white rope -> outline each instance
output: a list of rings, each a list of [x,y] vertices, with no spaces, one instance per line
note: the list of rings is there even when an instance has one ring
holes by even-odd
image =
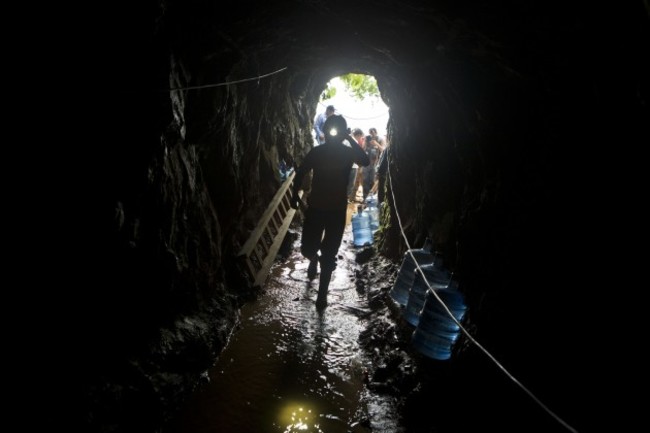
[[[390,164],[388,164],[388,176],[395,212],[400,230],[406,244],[409,253],[428,288],[427,290],[431,292],[449,316],[455,322],[470,341],[474,344],[508,376],[511,380],[516,384],[528,395],[543,409],[568,430],[573,433],[579,433],[571,426],[552,411],[537,397],[508,371],[508,370],[469,333],[456,318],[429,283],[411,250],[411,247],[404,231],[399,213],[397,208],[391,175]]]
[[[163,90],[166,92],[170,91],[189,90],[216,87],[242,83],[245,82],[259,80],[278,73],[283,71],[287,69],[287,66],[276,71],[266,74],[254,77],[238,80],[227,82],[213,84],[209,84],[196,86],[192,86],[175,88],[171,88],[167,90]]]

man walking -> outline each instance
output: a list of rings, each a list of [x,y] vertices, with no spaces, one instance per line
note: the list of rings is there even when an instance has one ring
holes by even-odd
[[[312,170],[311,191],[308,198],[308,207],[305,214],[301,242],[301,252],[310,262],[307,273],[310,280],[316,276],[319,261],[321,268],[318,295],[316,302],[317,308],[324,308],[327,304],[327,293],[332,273],[336,267],[336,256],[341,243],[346,222],[347,204],[347,187],[351,168],[354,163],[366,167],[370,162],[369,157],[352,137],[347,134],[347,123],[342,116],[333,114],[328,117],[323,126],[325,140],[323,145],[312,148],[296,171],[292,192],[291,206],[296,210],[300,203],[299,193],[306,175]],[[342,142],[348,141],[349,147]]]

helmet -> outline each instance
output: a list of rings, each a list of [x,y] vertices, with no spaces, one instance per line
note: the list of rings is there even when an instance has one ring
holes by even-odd
[[[332,115],[328,117],[324,124],[323,129],[325,132],[326,138],[334,138],[342,134],[346,133],[347,127],[347,123],[343,116],[339,115]]]

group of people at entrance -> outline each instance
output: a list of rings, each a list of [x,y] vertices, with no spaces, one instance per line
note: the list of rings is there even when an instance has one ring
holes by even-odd
[[[375,184],[375,169],[386,144],[379,137],[375,128],[369,130],[370,134],[364,137],[363,131],[357,128],[351,132],[343,116],[335,114],[334,106],[328,106],[325,112],[317,118],[314,127],[318,144],[305,157],[302,163],[297,167],[292,190],[291,206],[297,210],[302,203],[299,194],[307,175],[312,171],[311,188],[304,216],[301,244],[301,252],[309,261],[307,273],[309,281],[316,277],[320,265],[319,288],[315,306],[323,309],[327,304],[327,295],[331,276],[336,267],[336,258],[346,225],[347,207],[349,200],[356,200],[356,193],[361,182],[364,201]]]
[[[377,166],[378,168],[380,158],[386,148],[386,141],[383,137],[379,136],[376,128],[373,127],[368,130],[368,134],[364,135],[363,129],[357,128],[353,129],[347,128],[347,133],[352,136],[355,140],[367,154],[370,160],[370,164],[366,167],[359,167],[358,164],[353,164],[350,174],[347,192],[349,203],[360,202],[365,202],[368,195],[377,191],[378,187]],[[324,112],[320,113],[317,117],[314,124],[315,140],[316,145],[320,145],[325,143],[325,138],[324,125],[327,119],[336,113],[336,109],[333,105],[329,105]],[[357,198],[360,186],[362,189],[362,201]]]
[[[364,202],[369,195],[377,191],[378,187],[377,169],[381,155],[383,155],[386,148],[386,143],[384,138],[379,136],[376,128],[369,128],[369,134],[364,136],[363,131],[356,127],[352,132],[352,136],[367,154],[371,163],[365,167],[353,167],[351,171],[348,186],[348,199],[349,203],[360,202]],[[358,200],[357,196],[360,186],[362,189],[362,200]]]

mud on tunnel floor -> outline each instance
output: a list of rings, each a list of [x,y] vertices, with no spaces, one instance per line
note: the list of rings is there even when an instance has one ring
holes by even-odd
[[[308,261],[300,254],[300,226],[296,224],[291,228],[298,234],[287,257],[276,260],[260,296],[242,308],[240,324],[209,374],[209,382],[201,387],[166,426],[165,433],[252,432],[392,432],[398,431],[396,407],[393,397],[372,393],[367,386],[371,359],[360,343],[369,328],[370,293],[377,292],[361,283],[362,264],[358,263],[359,256],[368,257],[374,254],[374,247],[357,248],[353,246],[350,219],[356,207],[354,203],[349,205],[348,220],[328,294],[328,306],[323,310],[316,309],[315,303],[318,287],[318,276],[310,282],[307,278]],[[384,279],[385,291],[392,283]]]

